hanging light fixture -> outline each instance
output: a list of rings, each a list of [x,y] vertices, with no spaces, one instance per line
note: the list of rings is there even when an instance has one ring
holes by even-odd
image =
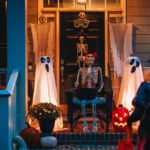
[[[87,0],[77,0],[77,3],[83,5],[87,3]]]

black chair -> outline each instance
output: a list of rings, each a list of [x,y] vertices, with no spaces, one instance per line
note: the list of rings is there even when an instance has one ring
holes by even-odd
[[[98,93],[98,97],[105,97],[106,101],[106,103],[102,104],[98,104],[96,105],[97,117],[100,121],[100,122],[102,126],[102,119],[105,123],[106,121],[106,132],[109,132],[109,124],[111,121],[112,116],[112,112],[111,108],[113,95],[112,86],[110,78],[103,76],[104,87],[100,93]],[[70,123],[71,127],[71,132],[73,132],[73,123],[77,122],[81,117],[82,119],[82,115],[81,106],[78,104],[74,104],[73,101],[73,97],[76,97],[76,92],[77,88],[75,86],[76,79],[76,75],[71,75],[73,76],[69,76],[66,81],[66,97],[68,104],[68,122]],[[86,107],[86,117],[93,117],[92,109],[91,104],[87,104]],[[79,84],[78,88],[81,88],[81,76],[79,80]],[[98,82],[96,86],[97,90],[98,90],[99,86],[98,88],[100,81],[99,79]]]

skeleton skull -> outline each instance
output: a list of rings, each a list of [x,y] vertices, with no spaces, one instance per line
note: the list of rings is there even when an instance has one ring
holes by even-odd
[[[39,19],[39,21],[42,23],[40,24],[44,23],[47,23],[47,17],[45,15],[41,15]]]
[[[95,56],[94,58],[93,54],[88,54],[86,57],[86,64],[93,64],[95,60]]]
[[[83,19],[86,17],[86,16],[84,12],[80,12],[79,15],[80,18]]]
[[[80,43],[83,43],[84,39],[84,37],[82,36],[79,37]]]
[[[116,22],[119,23],[123,23],[123,19],[124,19],[122,15],[123,14],[119,14],[116,19]]]

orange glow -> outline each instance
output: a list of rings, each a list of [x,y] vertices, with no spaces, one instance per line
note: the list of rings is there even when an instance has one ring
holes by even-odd
[[[128,115],[126,114],[125,112],[124,117]]]
[[[118,117],[118,114],[116,112],[115,116]]]
[[[121,122],[123,119],[122,117],[119,118]]]
[[[127,122],[123,123],[119,123],[119,125],[116,121],[115,124],[115,125],[124,127],[127,126]]]

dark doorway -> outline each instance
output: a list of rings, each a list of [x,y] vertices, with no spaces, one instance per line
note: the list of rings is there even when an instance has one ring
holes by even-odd
[[[98,66],[99,65],[102,69],[103,75],[105,72],[105,47],[104,49],[105,41],[105,34],[104,13],[102,12],[86,12],[86,17],[90,22],[88,28],[84,28],[83,30],[80,28],[75,28],[74,25],[74,20],[78,20],[79,14],[79,12],[63,12],[61,13],[60,14],[60,63],[60,103],[62,104],[66,104],[65,93],[66,86],[65,83],[66,80],[69,75],[76,75],[78,71],[79,67],[78,63],[77,62],[77,43],[80,43],[79,38],[81,35],[84,36],[84,40],[85,39],[83,43],[87,43],[88,45],[88,52],[94,54],[92,53],[96,52],[98,56],[97,57],[94,65]],[[63,73],[61,70],[62,65],[64,68]],[[64,80],[64,82],[62,82],[62,77]]]

